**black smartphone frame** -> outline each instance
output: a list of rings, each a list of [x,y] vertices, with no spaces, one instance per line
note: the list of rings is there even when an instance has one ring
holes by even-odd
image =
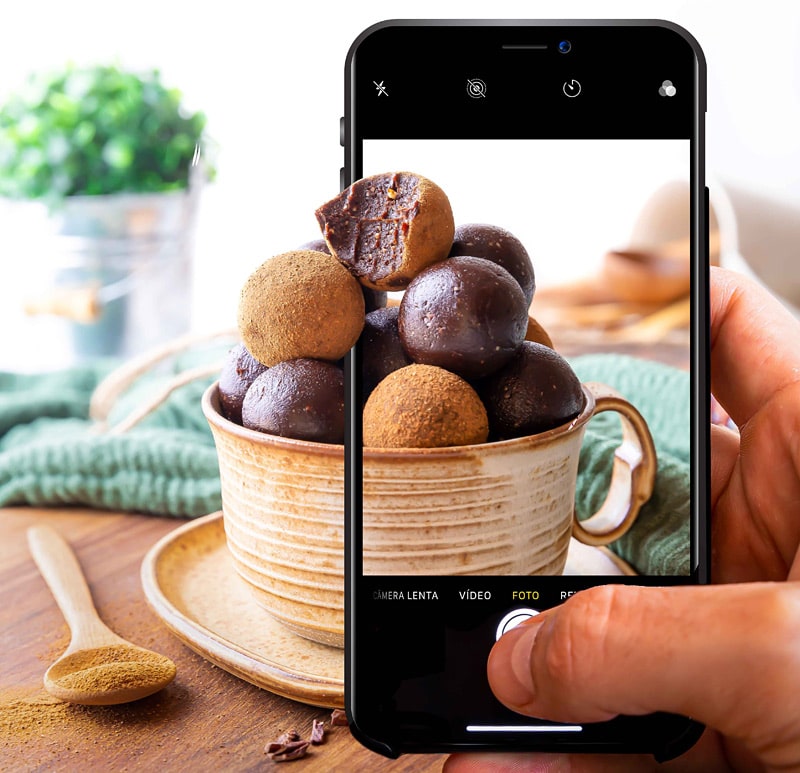
[[[691,184],[692,320],[690,357],[693,376],[691,384],[692,510],[692,573],[687,583],[709,583],[710,551],[708,536],[710,448],[708,262],[708,196],[704,174],[705,152],[706,69],[704,56],[698,42],[683,28],[663,20],[432,20],[404,19],[384,21],[368,28],[354,41],[347,55],[345,67],[345,115],[341,128],[345,159],[341,180],[342,189],[362,176],[361,149],[365,120],[358,94],[357,71],[365,40],[385,30],[402,30],[406,38],[425,30],[427,35],[448,35],[448,30],[469,29],[491,35],[507,34],[510,41],[547,39],[550,44],[562,35],[569,40],[569,30],[585,34],[593,27],[610,41],[623,31],[662,29],[678,35],[693,51],[693,97],[690,170]],[[355,583],[361,572],[360,502],[362,494],[360,406],[361,396],[359,353],[356,346],[345,360],[346,417],[345,466],[345,697],[351,731],[363,745],[390,758],[406,753],[476,750],[519,750],[652,753],[659,760],[675,758],[696,742],[704,728],[692,719],[670,715],[652,715],[648,717],[620,717],[606,724],[609,733],[595,733],[589,741],[555,733],[535,737],[509,734],[458,741],[427,737],[411,738],[376,734],[366,718],[365,707],[359,705],[356,661],[360,658],[355,630],[362,622],[357,615]],[[607,130],[611,136],[625,138],[621,109],[615,125]],[[663,578],[639,577],[634,584],[663,585]],[[448,136],[449,128],[432,126],[427,130]],[[554,137],[570,137],[564,127]],[[631,139],[642,136],[628,127]],[[586,586],[602,584],[587,578]],[[625,108],[618,98],[613,108]],[[387,56],[399,54],[397,50],[387,50]]]

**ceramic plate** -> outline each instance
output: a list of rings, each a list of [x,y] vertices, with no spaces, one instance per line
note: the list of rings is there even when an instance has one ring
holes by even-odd
[[[257,604],[245,583],[236,573],[227,549],[221,513],[215,513],[184,524],[161,539],[145,556],[141,569],[144,592],[152,608],[174,634],[192,649],[219,667],[251,683],[275,693],[311,705],[333,708],[344,705],[343,651],[307,640],[291,632]]]
[[[227,549],[221,513],[215,513],[184,524],[160,540],[146,555],[142,565],[142,580],[145,594],[152,608],[174,634],[192,649],[219,667],[251,683],[286,697],[316,706],[344,707],[343,651],[310,641],[291,632],[260,607],[234,568]],[[613,575],[636,574],[625,562],[607,549],[589,547],[571,539],[565,575]]]

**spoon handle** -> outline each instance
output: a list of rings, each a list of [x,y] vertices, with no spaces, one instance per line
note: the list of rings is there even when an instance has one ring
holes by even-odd
[[[27,534],[29,547],[34,560],[51,591],[69,626],[72,634],[72,645],[81,644],[91,646],[98,646],[117,638],[100,619],[94,605],[88,585],[74,553],[66,541],[51,527],[43,525],[29,527]]]

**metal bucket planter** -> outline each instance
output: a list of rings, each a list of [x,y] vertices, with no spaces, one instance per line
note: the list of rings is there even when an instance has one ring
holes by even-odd
[[[7,273],[3,302],[7,316],[16,304],[18,314],[17,339],[25,344],[3,354],[0,367],[27,370],[42,370],[75,364],[97,356],[130,356],[188,331],[191,309],[191,271],[194,227],[199,192],[197,186],[188,190],[153,194],[120,194],[70,197],[52,215],[38,202],[8,202],[4,208],[10,232],[16,234],[3,250],[15,271]]]

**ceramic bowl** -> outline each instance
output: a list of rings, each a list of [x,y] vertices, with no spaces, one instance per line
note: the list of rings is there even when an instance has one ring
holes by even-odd
[[[655,454],[646,424],[633,406],[601,385],[584,385],[585,405],[580,415],[569,423],[537,435],[478,445],[430,449],[364,449],[363,572],[370,575],[558,575],[563,572],[571,534],[589,544],[606,544],[626,532],[651,492],[655,473]],[[292,630],[319,643],[343,645],[344,611],[344,446],[283,438],[250,430],[225,419],[221,413],[216,382],[203,395],[203,409],[214,436],[219,458],[223,514],[227,543],[237,570],[251,588],[260,604]],[[616,410],[622,416],[625,453],[616,457],[607,501],[593,518],[579,523],[574,519],[574,502],[580,447],[589,418],[603,410]]]

